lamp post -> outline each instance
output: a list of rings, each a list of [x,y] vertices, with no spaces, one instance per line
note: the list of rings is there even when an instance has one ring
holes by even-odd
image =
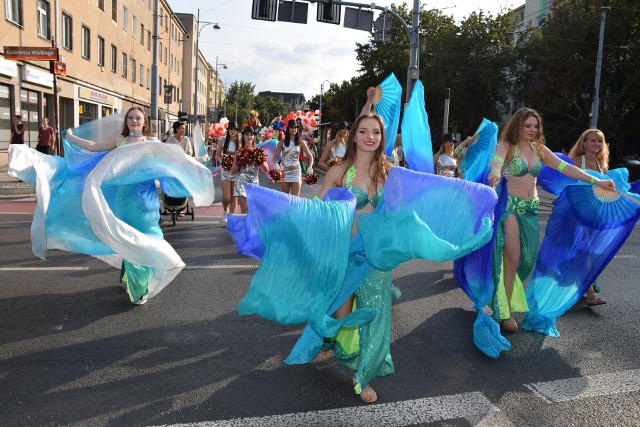
[[[331,82],[327,80],[324,80],[321,84],[320,96],[319,103],[319,110],[320,114],[318,122],[318,124],[320,124],[322,120],[322,102],[323,92],[324,82],[329,83],[329,88],[331,84]]]
[[[217,118],[218,112],[218,99],[217,95],[218,77],[218,70],[220,66],[224,69],[228,69],[227,65],[225,64],[219,64],[218,61],[218,56],[216,56],[215,69],[215,76],[214,97],[214,110],[215,114],[214,121],[214,123]]]
[[[159,0],[154,0],[153,27],[152,59],[151,76],[151,98],[150,115],[151,127],[150,125],[151,136],[158,137],[158,87],[159,83],[158,70],[158,34],[159,18],[158,14],[159,6]]]
[[[599,108],[599,99],[600,83],[603,54],[603,45],[606,16],[606,12],[611,7],[602,6],[602,13],[599,38],[599,44],[597,56],[597,59],[594,88],[594,94],[591,112],[590,128],[597,128]]]
[[[196,35],[195,58],[196,63],[195,66],[195,79],[194,102],[194,116],[198,116],[198,83],[199,61],[199,38],[201,30],[207,26],[212,25],[214,30],[220,30],[218,23],[199,20],[199,8],[197,12],[196,27]],[[201,28],[200,23],[204,24]]]

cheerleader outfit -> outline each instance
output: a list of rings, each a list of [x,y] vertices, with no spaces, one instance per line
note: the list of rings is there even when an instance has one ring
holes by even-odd
[[[222,168],[221,171],[221,181],[235,181],[237,177],[238,173],[232,174],[230,170],[226,170]],[[236,143],[230,140],[226,152],[223,152],[223,156],[225,155],[234,156],[236,149]],[[224,149],[224,143],[223,146]]]
[[[296,146],[293,141],[289,141],[289,146],[287,147],[283,142],[283,157],[281,162],[284,175],[283,182],[296,183],[300,183],[302,172],[299,158],[300,154],[300,145]]]
[[[453,178],[455,176],[455,172],[457,168],[457,163],[456,159],[450,156],[443,152],[438,156],[438,160],[437,164],[439,173],[439,175]]]
[[[238,173],[235,181],[234,190],[234,196],[239,196],[246,197],[246,185],[251,184],[259,185],[259,167],[255,165],[251,164],[242,167]]]

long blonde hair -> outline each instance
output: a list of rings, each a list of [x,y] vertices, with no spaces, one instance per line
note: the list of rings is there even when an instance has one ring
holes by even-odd
[[[377,187],[378,181],[385,182],[391,165],[386,158],[385,153],[385,142],[384,123],[381,117],[374,113],[367,113],[359,116],[351,126],[347,142],[347,147],[341,163],[345,165],[344,171],[342,179],[344,180],[347,172],[354,163],[357,151],[357,146],[355,140],[357,131],[362,120],[370,118],[376,120],[380,128],[381,134],[381,141],[372,158],[370,165],[376,164],[376,172],[371,178]]]
[[[543,159],[544,155],[542,148],[545,144],[542,119],[540,115],[536,110],[529,108],[521,108],[515,112],[503,129],[500,135],[500,140],[508,143],[512,146],[516,146],[519,141],[520,132],[525,121],[530,117],[535,117],[539,123],[538,131],[533,141],[535,150],[539,158]]]
[[[590,134],[595,134],[601,143],[601,147],[596,155],[596,159],[600,167],[605,174],[609,169],[609,149],[604,136],[603,132],[596,128],[591,128],[584,131],[568,153],[569,158],[575,158],[586,154],[586,150],[584,146],[584,143]]]

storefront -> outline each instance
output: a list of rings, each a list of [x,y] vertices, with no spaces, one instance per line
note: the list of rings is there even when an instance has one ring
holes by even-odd
[[[78,105],[78,110],[79,126],[89,121],[95,120],[99,118],[106,117],[118,111],[113,108],[116,103],[116,98],[113,96],[97,90],[81,86],[78,86],[78,96],[79,100]]]

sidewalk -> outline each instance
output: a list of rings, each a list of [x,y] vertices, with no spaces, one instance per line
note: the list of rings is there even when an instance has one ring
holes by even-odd
[[[15,178],[8,176],[7,172],[8,168],[7,164],[0,167],[0,200],[10,198],[16,198],[35,197],[35,192],[33,187]]]

